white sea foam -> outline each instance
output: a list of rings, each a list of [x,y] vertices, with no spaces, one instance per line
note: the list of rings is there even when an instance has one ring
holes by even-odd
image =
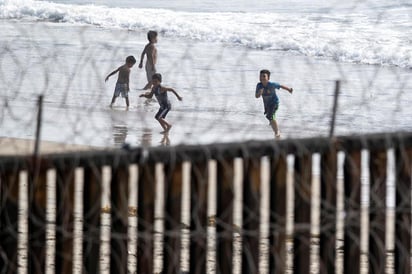
[[[408,68],[412,68],[412,25],[409,15],[412,10],[412,6],[393,7],[393,11],[388,7],[388,14],[382,14],[377,18],[373,18],[363,13],[346,13],[342,14],[330,12],[322,14],[290,14],[286,17],[284,13],[222,12],[186,12],[161,9],[112,8],[104,6],[88,5],[72,5],[30,0],[0,0],[0,18],[20,20],[24,19],[49,21],[58,23],[89,24],[105,28],[116,28],[139,31],[146,31],[150,29],[158,30],[163,36],[225,43],[230,45],[261,49],[289,51],[296,54],[324,58],[332,58],[338,61],[380,65],[390,65]],[[392,16],[393,12],[396,12],[396,17]]]

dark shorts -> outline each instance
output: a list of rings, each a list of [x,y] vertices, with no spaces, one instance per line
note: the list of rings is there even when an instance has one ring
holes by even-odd
[[[163,118],[165,118],[168,113],[171,109],[171,105],[169,104],[167,105],[161,106],[155,116],[156,119]]]
[[[276,111],[278,110],[279,106],[279,104],[272,104],[274,105],[267,106],[265,110],[265,115],[268,120],[271,121],[276,119]]]

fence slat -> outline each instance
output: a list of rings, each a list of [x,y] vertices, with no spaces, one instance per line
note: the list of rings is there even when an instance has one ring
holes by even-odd
[[[361,221],[361,165],[361,150],[357,151],[353,151],[346,155],[344,165],[344,188],[345,196],[344,207],[345,211],[344,224],[344,274],[356,274],[360,273],[360,237],[361,233],[360,229]]]
[[[182,164],[177,164],[171,163],[164,166],[165,172],[165,225],[164,246],[163,257],[164,255],[163,266],[163,273],[180,273],[181,242],[181,216],[182,194],[183,175],[182,174]]]
[[[47,175],[46,176],[47,171],[44,165],[39,161],[35,160],[36,162],[29,170],[29,205],[29,244],[28,253],[29,273],[45,273],[46,236],[45,236],[46,228],[46,195],[47,191],[46,187]]]
[[[216,252],[216,269],[217,273],[232,273],[233,265],[232,266],[233,250],[233,226],[234,190],[233,192],[234,184],[233,180],[234,176],[234,163],[233,159],[221,159],[217,161],[217,196],[216,219],[216,239],[217,243]]]
[[[310,236],[311,220],[311,190],[312,168],[312,155],[308,153],[302,152],[302,154],[295,156],[295,190],[294,188],[295,196],[295,205],[294,214],[295,218],[293,247],[294,253],[294,273],[309,273],[310,269],[310,242],[311,234]]]
[[[17,273],[17,261],[18,239],[18,222],[19,176],[19,169],[6,169],[2,166],[0,166],[0,267],[4,273]]]
[[[100,239],[101,231],[100,227],[101,221],[102,185],[102,172],[101,167],[95,166],[85,166],[84,171],[83,214],[84,217],[83,226],[83,268],[85,273],[99,273],[100,243]]]
[[[261,165],[260,158],[255,158],[251,159],[244,159],[243,162],[244,166],[243,169],[244,173],[243,192],[243,213],[242,236],[242,273],[259,273],[259,241],[260,233],[259,235],[260,217],[260,203],[261,197],[260,193],[261,185]]]
[[[287,220],[286,211],[287,187],[287,166],[285,154],[279,154],[274,157],[271,157],[270,191],[270,233],[269,238],[270,246],[269,269],[269,273],[276,274],[285,273],[286,251],[286,218]]]
[[[321,155],[321,197],[320,236],[320,256],[321,262],[320,269],[321,273],[333,273],[335,270],[336,248],[336,226],[337,206],[336,202],[337,192],[337,152],[335,147],[331,146],[331,149]]]
[[[72,273],[73,261],[73,253],[74,239],[73,235],[74,229],[74,182],[75,166],[62,165],[64,166],[57,166],[56,169],[56,230],[55,234],[56,240],[55,265],[56,273]]]
[[[194,163],[193,162],[191,171],[190,200],[191,207],[190,242],[190,273],[197,274],[202,274],[206,273],[207,245],[207,227],[208,223],[207,219],[208,183],[208,162],[206,158],[204,162]]]
[[[110,265],[111,273],[127,273],[128,243],[128,205],[129,183],[129,169],[128,165],[122,165],[120,166],[112,166],[111,184],[110,185],[111,193],[110,197],[111,201],[111,231],[110,246],[111,250],[110,255]]]
[[[411,265],[410,250],[411,252],[411,207],[412,209],[411,200],[411,188],[412,176],[411,172],[412,166],[412,148],[407,149],[404,148],[396,150],[396,193],[396,214],[395,237],[395,273],[403,273],[407,274],[412,272]]]
[[[386,195],[387,161],[387,150],[371,150],[370,153],[370,199],[369,218],[370,222],[369,231],[369,271],[372,273],[385,273],[385,265],[386,251],[385,247],[386,215]]]
[[[139,166],[138,195],[138,226],[137,259],[138,263],[137,267],[138,269],[137,273],[153,273],[154,265],[153,255],[154,253],[154,224],[155,202],[155,189],[156,185],[155,178],[155,165],[145,164]]]

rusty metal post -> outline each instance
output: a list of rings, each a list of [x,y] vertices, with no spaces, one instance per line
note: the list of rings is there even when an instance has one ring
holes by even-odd
[[[344,220],[344,274],[356,274],[360,273],[360,258],[361,252],[360,250],[361,232],[360,228],[361,226],[361,149],[346,153],[344,165],[344,188],[345,196],[344,209],[346,213]]]
[[[38,157],[39,153],[40,142],[41,124],[42,120],[43,104],[43,95],[40,95],[38,98],[38,106],[37,121],[36,125],[35,142],[34,150],[33,155],[36,157]]]
[[[183,181],[182,164],[170,163],[164,166],[165,174],[165,227],[163,251],[163,273],[167,274],[180,273],[181,244],[181,217],[182,201]]]
[[[410,258],[412,230],[411,229],[411,193],[412,171],[412,148],[401,147],[396,149],[396,205],[395,245],[395,273],[412,273],[411,264],[411,256]]]
[[[332,142],[330,149],[321,154],[321,201],[320,239],[320,257],[321,261],[320,270],[321,273],[333,273],[335,270],[336,248],[336,243],[337,199],[337,151]]]
[[[340,91],[340,81],[336,81],[335,84],[334,100],[332,112],[331,123],[330,128],[329,137],[332,137],[334,134],[335,123],[337,110],[339,93]]]
[[[99,273],[100,245],[100,238],[101,232],[100,228],[101,224],[101,206],[103,189],[102,182],[102,170],[101,166],[95,166],[91,162],[89,166],[84,167],[84,181],[83,204],[83,268],[85,273]]]
[[[155,202],[155,164],[147,164],[139,165],[138,195],[138,232],[137,255],[138,273],[153,273],[154,267],[154,224]]]
[[[244,165],[243,169],[244,173],[243,192],[243,213],[242,236],[242,273],[259,273],[259,245],[260,235],[259,231],[260,223],[260,203],[261,197],[260,193],[261,189],[261,167],[260,158],[247,158],[243,159]]]
[[[45,273],[45,267],[46,243],[46,237],[45,233],[46,229],[46,207],[47,199],[46,195],[47,191],[46,187],[47,175],[47,167],[45,166],[45,162],[37,158],[35,158],[29,168],[29,212],[29,252],[28,257],[29,269],[29,273]]]
[[[75,181],[74,177],[76,168],[73,162],[70,164],[61,162],[60,165],[56,166],[56,218],[56,230],[55,234],[56,240],[55,265],[56,273],[72,273],[73,259],[74,235],[74,185]]]
[[[208,184],[208,161],[207,157],[202,162],[192,163],[191,176],[190,198],[191,206],[190,243],[190,273],[197,274],[206,274],[207,248],[207,228],[208,222],[207,218]]]
[[[19,186],[19,170],[18,166],[12,169],[6,169],[4,166],[0,165],[0,238],[0,267],[4,273],[17,273],[17,261],[18,239],[18,230]]]
[[[295,206],[294,215],[295,217],[293,241],[294,259],[294,273],[309,273],[310,269],[310,242],[311,236],[310,232],[311,228],[311,197],[312,163],[312,155],[303,151],[300,151],[301,154],[295,156]]]
[[[370,151],[370,196],[369,219],[370,223],[369,228],[369,271],[372,273],[385,273],[385,264],[386,252],[385,245],[386,223],[386,189],[387,167],[387,149],[374,149]]]
[[[287,166],[286,157],[283,153],[279,153],[271,158],[270,192],[270,233],[269,238],[270,246],[269,269],[269,273],[274,274],[278,274],[285,273],[286,261],[286,221],[287,217],[286,215],[287,193]]]
[[[111,200],[111,229],[110,246],[111,250],[110,255],[110,265],[111,273],[122,273],[126,274],[128,271],[127,267],[128,251],[128,205],[129,183],[129,167],[125,159],[120,158],[116,162],[121,164],[112,166],[112,174],[110,186],[111,192],[110,198]]]
[[[233,181],[234,173],[233,159],[220,159],[217,163],[217,190],[216,235],[217,239],[216,256],[216,269],[217,273],[232,273],[233,265],[232,266],[233,250],[233,220],[234,198]]]

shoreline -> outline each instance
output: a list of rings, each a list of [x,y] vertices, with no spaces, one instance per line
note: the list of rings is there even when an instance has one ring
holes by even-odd
[[[34,140],[20,138],[0,137],[0,156],[30,155],[34,153],[34,147],[35,143]],[[101,147],[83,145],[71,144],[57,142],[47,141],[41,141],[39,145],[39,153],[42,154],[53,153],[70,152],[74,152],[92,150],[101,150],[105,148]]]
[[[225,142],[273,139],[273,133],[264,116],[262,101],[255,98],[254,94],[260,68],[267,68],[273,72],[272,80],[294,88],[293,95],[280,91],[278,95],[281,102],[277,118],[283,138],[328,137],[336,79],[341,81],[340,92],[335,124],[335,135],[342,135],[381,132],[412,131],[411,123],[405,117],[412,117],[412,109],[407,106],[412,97],[406,91],[412,87],[407,80],[410,72],[403,69],[345,63],[327,59],[297,56],[290,52],[247,49],[207,42],[188,42],[182,39],[162,37],[158,46],[160,59],[158,69],[164,75],[164,85],[175,88],[184,99],[181,103],[171,96],[173,110],[167,116],[174,128],[167,136],[159,133],[161,129],[153,116],[158,110],[157,103],[139,99],[140,88],[147,82],[144,71],[134,67],[131,77],[130,109],[125,111],[124,100],[119,99],[112,110],[107,105],[113,95],[115,80],[105,83],[103,77],[115,67],[129,54],[138,55],[146,42],[143,32],[126,32],[121,43],[115,38],[118,33],[110,29],[101,29],[88,26],[72,26],[44,23],[30,23],[19,25],[19,31],[23,30],[50,55],[54,53],[61,58],[60,64],[52,74],[44,69],[45,65],[41,58],[28,58],[26,48],[32,48],[26,39],[22,40],[13,25],[4,23],[6,40],[12,45],[16,56],[21,56],[21,63],[29,59],[30,72],[21,76],[24,80],[18,90],[14,90],[6,83],[14,81],[12,75],[20,75],[19,67],[10,60],[4,63],[13,69],[5,77],[5,82],[1,84],[6,92],[0,96],[0,104],[4,109],[0,131],[4,137],[13,137],[32,140],[17,144],[0,142],[0,154],[32,154],[34,150],[35,128],[37,113],[37,99],[39,94],[44,94],[44,103],[41,133],[42,140],[39,153],[65,152],[74,150],[116,148],[127,142],[131,147],[189,144],[193,145]],[[81,65],[85,72],[68,77],[67,72],[76,70]],[[72,36],[83,43],[72,45]],[[93,51],[84,51],[83,44]],[[44,88],[45,81],[49,86]]]

